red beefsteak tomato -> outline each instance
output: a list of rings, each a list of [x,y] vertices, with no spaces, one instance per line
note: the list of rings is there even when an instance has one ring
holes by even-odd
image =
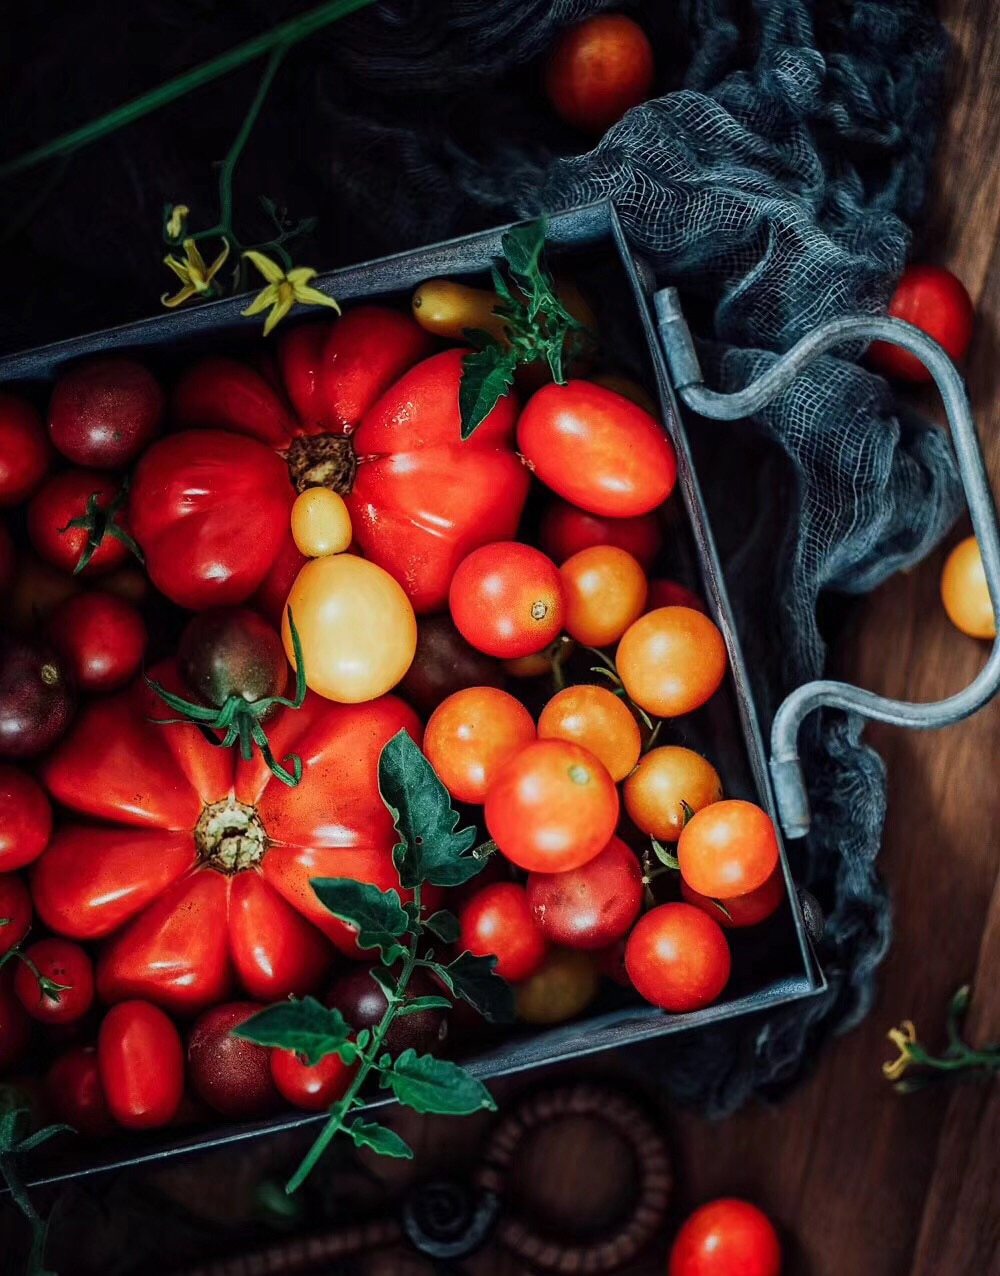
[[[504,398],[470,440],[461,440],[458,395],[465,350],[449,350],[426,359],[432,339],[408,317],[382,307],[359,307],[331,324],[314,324],[292,331],[278,349],[281,389],[252,368],[229,358],[209,358],[193,367],[178,383],[173,418],[182,431],[154,443],[138,466],[132,487],[133,528],[155,585],[172,600],[191,609],[239,604],[260,591],[269,598],[268,577],[274,571],[287,577],[289,510],[297,491],[325,485],[346,496],[360,552],[390,572],[403,585],[418,613],[443,608],[454,569],[470,551],[488,542],[513,538],[526,497],[530,477],[512,450],[517,407],[514,397]]]
[[[323,910],[308,882],[315,877],[349,877],[387,888],[400,886],[390,855],[396,834],[377,787],[378,758],[383,745],[402,728],[420,741],[419,719],[404,702],[389,696],[358,706],[337,705],[310,694],[301,710],[281,710],[268,720],[269,737],[278,758],[295,751],[303,761],[303,777],[294,789],[277,780],[259,757],[244,763],[235,750],[216,749],[191,724],[159,725],[151,720],[170,716],[162,702],[141,681],[122,693],[91,703],[41,769],[50,794],[80,819],[63,824],[32,871],[32,891],[38,914],[55,933],[85,940],[107,940],[97,961],[97,992],[108,1003],[140,997],[181,1015],[193,1015],[241,990],[252,999],[268,1001],[317,989],[328,978],[333,946],[359,957],[352,930]],[[152,676],[173,690],[182,689],[175,666],[163,665]]]

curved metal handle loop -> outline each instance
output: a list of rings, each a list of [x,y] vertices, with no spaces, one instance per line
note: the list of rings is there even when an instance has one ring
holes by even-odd
[[[942,397],[975,534],[978,541],[994,613],[1000,617],[1000,538],[996,511],[964,381],[944,349],[920,330],[897,319],[861,316],[833,319],[817,328],[778,359],[762,376],[740,391],[724,394],[705,389],[691,334],[682,314],[676,290],[669,288],[656,293],[656,312],[661,339],[675,389],[687,406],[704,417],[727,420],[741,419],[753,414],[784,390],[807,364],[830,349],[847,341],[878,339],[896,344],[916,355],[930,371]],[[956,723],[984,706],[1000,690],[1000,636],[981,672],[962,692],[935,703],[914,703],[887,698],[842,682],[818,679],[791,692],[777,710],[772,726],[770,766],[778,812],[787,837],[804,837],[810,825],[809,801],[796,743],[802,719],[821,706],[835,707],[876,720],[913,729],[931,729]]]

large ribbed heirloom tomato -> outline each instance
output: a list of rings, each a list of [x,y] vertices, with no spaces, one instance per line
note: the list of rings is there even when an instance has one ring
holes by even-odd
[[[215,748],[190,724],[163,726],[150,721],[170,714],[149,689],[139,682],[129,690],[91,703],[41,769],[50,794],[72,813],[33,868],[32,890],[38,914],[55,933],[83,940],[105,940],[97,964],[97,992],[108,1003],[139,997],[186,1016],[231,996],[236,989],[259,1001],[318,990],[328,976],[334,947],[359,957],[352,930],[323,909],[308,882],[315,877],[349,877],[387,888],[400,886],[390,855],[395,838],[391,819],[379,795],[377,778],[379,751],[402,728],[419,741],[421,729],[414,711],[390,695],[358,706],[337,705],[310,694],[300,710],[281,710],[266,723],[276,757],[297,753],[304,767],[301,782],[292,789],[273,776],[259,755],[245,763],[235,750]],[[153,670],[156,680],[180,691],[176,669],[170,664]]]
[[[155,442],[138,465],[132,488],[133,532],[144,550],[152,582],[172,600],[193,610],[242,603],[260,590],[270,596],[268,577],[276,571],[288,591],[289,509],[297,492],[324,485],[346,497],[359,550],[401,582],[418,613],[442,608],[457,564],[475,547],[515,536],[530,478],[512,450],[517,404],[513,396],[504,397],[470,440],[461,440],[458,398],[464,352],[455,348],[426,358],[432,339],[407,316],[378,306],[361,306],[332,323],[310,324],[291,331],[278,349],[281,388],[249,366],[229,358],[207,358],[183,375],[174,396],[173,421],[180,431]]]

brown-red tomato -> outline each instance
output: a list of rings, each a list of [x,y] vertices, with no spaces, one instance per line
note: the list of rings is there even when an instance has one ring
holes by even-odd
[[[643,892],[642,871],[635,855],[628,846],[617,837],[613,837],[605,849],[581,868],[561,873],[530,873],[525,888],[533,914],[545,936],[553,942],[569,948],[590,950],[606,948],[622,937],[629,929],[641,910]]]

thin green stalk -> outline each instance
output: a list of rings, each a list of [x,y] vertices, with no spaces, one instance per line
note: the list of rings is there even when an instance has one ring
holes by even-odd
[[[272,51],[257,91],[238,134],[231,147],[220,170],[219,187],[220,225],[232,235],[232,187],[235,168],[257,119],[275,76],[292,44],[280,44]]]
[[[0,166],[0,181],[29,169],[57,156],[68,155],[149,114],[228,73],[280,47],[290,47],[337,20],[370,5],[374,0],[330,0],[323,4],[243,43],[82,126],[63,134]]]

